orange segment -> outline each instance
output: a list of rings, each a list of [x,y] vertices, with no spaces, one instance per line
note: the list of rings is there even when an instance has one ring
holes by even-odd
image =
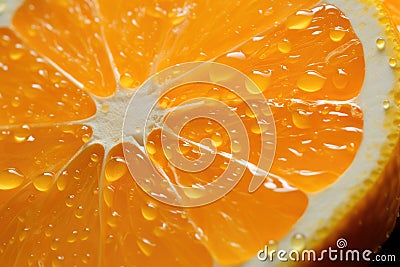
[[[105,20],[105,34],[121,77],[121,84],[125,87],[133,87],[137,86],[155,72],[173,64],[196,60],[206,60],[220,55],[250,38],[254,35],[271,27],[275,21],[279,21],[299,9],[317,2],[313,0],[291,2],[287,1],[252,1],[241,3],[240,8],[228,0],[220,1],[170,1],[166,0],[158,1],[126,1],[120,0],[116,1],[98,0],[101,12]]]
[[[139,189],[130,175],[123,156],[121,144],[110,152],[105,168],[102,192],[102,226],[103,254],[102,258],[104,266],[123,266],[127,265],[140,266],[212,266],[212,260],[208,252],[198,239],[187,216],[187,211],[175,207],[169,206],[154,200]]]
[[[92,130],[86,126],[82,125],[72,125],[41,127],[31,127],[26,125],[0,130],[0,161],[0,203],[4,203],[14,195],[18,193],[27,183],[34,183],[39,190],[43,190],[43,187],[49,186],[49,184],[42,184],[41,181],[45,181],[52,176],[56,175],[73,156],[92,134]],[[9,184],[11,178],[15,183]]]
[[[301,17],[300,12],[293,14],[283,23],[263,33],[258,35],[239,47],[218,58],[216,61],[232,66],[246,74],[256,83],[267,98],[292,98],[304,100],[350,100],[358,96],[364,80],[365,72],[365,65],[362,45],[351,27],[350,22],[339,9],[330,5],[322,5],[309,10],[301,11],[307,14],[306,18],[295,18]],[[300,21],[307,20],[305,25],[300,24],[295,28],[291,27],[293,17]]]
[[[83,152],[65,169],[50,188],[44,192],[40,192],[31,184],[27,185],[24,189],[9,202],[2,205],[0,213],[0,223],[4,226],[1,231],[0,260],[4,265],[9,266],[14,265],[17,258],[18,265],[30,266],[35,265],[58,266],[66,265],[70,266],[86,264],[93,267],[98,264],[100,238],[98,234],[100,230],[99,220],[98,183],[104,150],[100,145],[94,145]],[[95,162],[90,158],[93,153],[97,155],[99,160]]]
[[[87,90],[99,96],[108,96],[114,93],[116,86],[114,74],[110,64],[109,57],[105,45],[95,4],[91,2],[80,0],[43,1],[37,0],[25,1],[13,18],[13,24],[18,33],[22,36],[25,41],[37,51],[48,58],[74,78]]]
[[[62,74],[50,65],[34,51],[28,48],[11,30],[4,28],[0,28],[0,79],[2,82],[0,89],[0,125],[9,125],[27,123],[51,123],[78,120],[90,117],[94,114],[96,109],[92,99],[88,95],[87,93],[79,89],[74,85]]]
[[[277,131],[277,145],[275,159],[270,171],[274,175],[283,178],[291,184],[304,191],[309,192],[315,192],[323,189],[337,180],[347,169],[353,161],[360,146],[363,136],[363,116],[359,107],[354,104],[339,104],[322,103],[320,104],[310,103],[286,101],[271,108],[275,118],[275,123]]]
[[[359,107],[350,104],[345,100],[350,100],[358,96],[364,80],[364,71],[365,65],[362,46],[351,27],[350,23],[340,10],[330,5],[322,5],[310,10],[304,10],[290,16],[286,22],[255,38],[217,60],[241,70],[254,80],[263,94],[267,97],[275,119],[277,135],[277,149],[274,163],[270,172],[304,191],[313,192],[320,190],[333,183],[352,163],[362,139],[363,116]],[[253,131],[259,131],[256,120],[249,117],[244,103],[233,94],[216,86],[193,85],[173,90],[160,99],[159,107],[166,108],[177,106],[188,99],[198,97],[211,97],[225,102],[241,116],[248,119],[243,121],[248,126],[252,153],[256,154],[260,149],[254,143],[257,139]],[[199,140],[193,140],[193,136],[182,135],[182,137],[197,142],[204,138],[212,138],[212,133],[205,132]],[[197,126],[195,131],[203,131],[208,125]],[[250,162],[257,164],[258,158],[253,156]],[[321,53],[315,53],[315,47],[320,48]],[[212,177],[205,171],[204,176]],[[308,14],[305,18],[298,14]],[[333,104],[332,100],[341,102]]]

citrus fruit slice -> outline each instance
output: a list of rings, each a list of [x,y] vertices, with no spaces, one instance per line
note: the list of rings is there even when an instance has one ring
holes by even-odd
[[[263,248],[289,250],[345,248],[342,241],[357,250],[376,250],[389,235],[398,215],[400,188],[398,176],[398,107],[400,92],[397,84],[399,52],[398,35],[381,1],[340,0],[323,3],[314,0],[300,1],[149,1],[67,0],[49,1],[27,0],[0,2],[0,225],[0,261],[6,266],[81,266],[189,266],[238,265],[255,266],[261,263],[257,256]],[[392,10],[396,21],[396,4],[389,0],[385,4]],[[177,142],[165,146],[170,137]],[[204,200],[214,193],[216,198]]]

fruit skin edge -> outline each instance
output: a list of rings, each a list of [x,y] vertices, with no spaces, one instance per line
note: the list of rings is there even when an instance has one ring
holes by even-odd
[[[382,244],[389,236],[396,224],[400,201],[400,142],[398,142],[388,164],[382,170],[381,174],[374,177],[379,172],[374,172],[370,178],[370,182],[364,188],[360,189],[358,195],[354,196],[350,202],[345,207],[340,208],[336,211],[338,215],[327,228],[334,227],[336,230],[325,237],[322,229],[320,232],[321,236],[316,235],[310,243],[310,247],[316,247],[316,251],[321,251],[329,247],[336,248],[336,243],[338,239],[342,238],[346,239],[349,245],[348,249],[357,249],[360,251],[367,249],[372,249],[377,253],[381,246],[373,247],[377,244]],[[343,262],[324,261],[323,266],[343,266]],[[365,266],[369,263],[360,261],[361,262],[351,262],[351,266]],[[318,266],[318,262],[303,263],[301,266]]]

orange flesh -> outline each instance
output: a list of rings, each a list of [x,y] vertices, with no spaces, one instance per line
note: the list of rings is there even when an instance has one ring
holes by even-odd
[[[169,206],[154,200],[138,188],[125,165],[123,158],[122,145],[114,148],[110,153],[105,167],[106,171],[105,179],[103,183],[103,213],[102,226],[103,248],[103,258],[105,266],[119,266],[128,263],[134,266],[189,266],[195,262],[199,266],[212,266],[212,259],[202,244],[195,236],[193,228],[188,219],[187,211]],[[170,255],[186,255],[183,257],[175,257]],[[109,167],[110,172],[106,172]]]
[[[400,25],[400,6],[398,1],[394,0],[385,0],[384,2],[387,7],[387,8],[390,12],[391,18],[392,16],[393,21],[396,25]]]
[[[17,125],[27,123],[53,123],[75,121],[90,117],[95,113],[96,109],[93,101],[86,92],[80,90],[63,75],[53,67],[42,57],[32,50],[10,30],[5,28],[0,28],[0,69],[1,91],[0,104],[3,109],[0,118],[0,125],[4,126],[9,125]]]
[[[364,78],[365,66],[362,47],[347,18],[336,7],[323,5],[295,13],[302,9],[312,7],[317,1],[280,1],[255,1],[237,6],[230,1],[111,1],[99,0],[96,4],[89,1],[63,0],[46,3],[42,1],[29,0],[17,11],[12,25],[22,41],[10,29],[0,28],[0,213],[0,261],[6,265],[63,265],[194,266],[213,266],[213,259],[222,264],[236,264],[247,261],[270,240],[278,241],[289,232],[308,206],[307,193],[321,191],[337,180],[353,161],[362,139],[363,120],[360,108],[351,101],[359,94]],[[269,177],[278,188],[272,189],[266,185],[250,195],[247,189],[252,174],[247,170],[237,187],[221,200],[202,207],[187,209],[176,208],[157,202],[142,191],[134,182],[127,169],[120,144],[106,154],[100,145],[86,146],[95,130],[75,122],[95,115],[96,107],[86,90],[96,96],[110,96],[116,91],[117,83],[124,88],[136,87],[156,71],[171,65],[192,60],[213,60],[235,67],[253,79],[268,100],[276,123],[276,154]],[[203,84],[190,84],[175,89],[161,99],[158,105],[162,108],[174,107],[190,98],[203,96],[212,97],[228,104],[242,117],[250,138],[250,162],[257,163],[259,159],[261,128],[244,103],[225,88]],[[201,119],[188,123],[181,131],[181,151],[189,160],[199,158],[199,147],[184,141],[190,140],[196,143],[205,138],[213,138],[218,150],[230,153],[233,148],[227,134],[218,123]],[[227,159],[218,155],[212,165],[203,172],[192,175],[178,169],[176,183],[188,185],[210,182],[223,172]],[[162,152],[159,130],[154,130],[147,139],[146,150],[171,178],[173,169]],[[282,181],[288,182],[291,189],[284,193],[276,189],[288,187]],[[108,56],[108,48],[114,60]]]
[[[24,38],[33,49],[46,56],[58,66],[64,70],[78,82],[82,88],[99,96],[108,96],[115,92],[116,83],[114,75],[105,46],[105,42],[102,36],[100,20],[96,11],[96,4],[84,1],[77,0],[69,1],[71,0],[52,1],[48,2],[44,5],[41,1],[32,0],[32,1],[27,0],[19,9],[16,13],[13,20],[14,27]]]
[[[98,198],[99,189],[98,185],[104,149],[99,145],[94,145],[83,152],[64,170],[50,190],[43,192],[38,191],[31,184],[24,188],[11,200],[2,204],[0,220],[3,225],[1,251],[1,260],[4,265],[12,266],[16,259],[21,265],[28,266],[36,265],[40,262],[47,266],[59,266],[65,264],[69,266],[86,264],[90,266],[98,265],[98,258],[100,238],[99,203],[92,200]],[[97,162],[91,161],[90,156],[95,153],[101,159]],[[6,257],[6,255],[13,255],[13,257]]]

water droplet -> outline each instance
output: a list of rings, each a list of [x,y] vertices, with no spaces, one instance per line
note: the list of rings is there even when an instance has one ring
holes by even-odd
[[[18,43],[15,48],[12,49],[9,55],[9,57],[10,59],[15,61],[21,59],[25,52],[22,48],[20,44],[19,46]]]
[[[218,87],[214,87],[210,89],[209,89],[207,93],[207,97],[213,98],[214,99],[218,99],[216,100],[220,99],[221,95],[220,89]]]
[[[231,52],[226,55],[226,57],[231,58],[242,60],[246,59],[246,55],[242,52],[240,51],[238,52]]]
[[[32,179],[32,182],[36,189],[42,192],[48,191],[51,187],[53,183],[55,175],[51,172],[45,172],[41,174],[40,174]]]
[[[255,118],[256,116],[252,109],[249,107],[248,106],[245,110],[245,115],[250,118]]]
[[[360,120],[363,116],[363,114],[361,110],[361,109],[355,106],[352,106],[351,109],[351,115],[355,118],[360,118]]]
[[[18,238],[21,243],[27,236],[28,234],[28,231],[31,229],[29,228],[24,228],[22,231],[21,230]]]
[[[75,229],[73,232],[68,235],[67,240],[68,243],[75,243],[77,239],[77,235],[78,233]]]
[[[168,108],[171,103],[171,101],[169,97],[165,96],[163,97],[159,100],[158,104],[160,107],[166,109],[164,108]]]
[[[36,27],[38,26],[34,25],[31,25],[28,29],[28,35],[32,37],[36,36],[38,31],[37,31]]]
[[[72,177],[76,180],[82,179],[81,178],[81,171],[77,169],[73,171],[75,172],[72,173]]]
[[[349,81],[348,74],[342,69],[338,69],[336,73],[334,74],[333,79],[333,83],[337,89],[343,89],[347,86]]]
[[[15,242],[15,237],[13,236],[8,240],[10,241],[8,241],[10,245],[14,244]]]
[[[90,141],[91,137],[91,135],[86,133],[87,134],[83,134],[81,139],[82,139],[83,142],[86,143]]]
[[[20,98],[17,96],[13,98],[11,102],[11,106],[17,108],[15,107],[19,107],[21,103]]]
[[[383,103],[383,107],[386,111],[387,110],[390,108],[390,101],[388,100],[384,100]]]
[[[110,105],[105,103],[105,105],[104,103],[101,107],[101,112],[104,113],[108,113],[110,109]]]
[[[251,132],[255,134],[260,134],[261,132],[261,130],[259,124],[257,122],[253,122],[250,127]]]
[[[25,177],[22,173],[17,170],[13,168],[9,168],[0,172],[0,190],[9,190],[14,189],[18,187],[24,182],[25,178]]]
[[[390,58],[389,61],[389,66],[393,68],[395,68],[397,65],[397,60],[394,58]]]
[[[184,188],[184,194],[189,198],[194,199],[198,199],[204,196],[205,192],[199,188]]]
[[[226,69],[221,67],[217,65],[212,65],[209,70],[209,77],[210,81],[216,83],[228,81],[232,78],[234,74],[231,72],[226,71]]]
[[[90,261],[91,255],[88,253],[87,253],[82,257],[81,261],[85,264],[88,264]]]
[[[296,127],[300,129],[304,129],[311,128],[312,124],[312,121],[310,117],[306,112],[302,111],[297,111],[292,113],[292,119],[293,123]]]
[[[56,184],[59,191],[61,191],[65,190],[65,189],[67,185],[67,173],[65,170],[59,177],[57,180]]]
[[[14,135],[14,140],[18,143],[24,142],[29,137],[30,133],[30,127],[27,125],[22,125],[22,126],[15,130]]]
[[[116,211],[112,212],[111,216],[108,217],[107,222],[107,223],[110,227],[115,228],[117,226],[120,215],[116,212],[114,212]]]
[[[65,202],[67,207],[72,207],[74,203],[75,197],[75,195],[69,195],[66,200]]]
[[[184,154],[184,155],[190,152],[191,150],[192,152],[193,147],[188,143],[185,142],[179,145],[179,149],[178,153]]]
[[[351,152],[354,152],[355,150],[355,145],[352,141],[351,143],[348,143],[350,144],[346,146],[347,150]]]
[[[118,180],[125,175],[128,171],[126,164],[124,159],[120,157],[112,157],[107,163],[105,167],[105,176],[108,182],[114,182]]]
[[[144,238],[142,239],[137,240],[137,244],[143,254],[149,257],[152,253],[154,249],[155,245],[148,240]]]
[[[340,42],[345,36],[347,32],[348,31],[339,27],[334,28],[336,29],[331,29],[330,32],[330,39],[335,42]]]
[[[314,71],[307,71],[307,72],[298,78],[297,82],[297,86],[302,90],[306,92],[316,92],[320,90],[324,87],[326,80],[326,78],[318,73]]]
[[[211,120],[207,122],[207,124],[204,129],[206,133],[211,133],[213,132],[215,127],[214,128],[214,124]]]
[[[378,38],[376,41],[376,45],[379,50],[384,50],[386,45],[386,41],[382,38]]]
[[[90,160],[95,163],[99,161],[99,155],[95,153],[94,153],[90,155]]]
[[[330,110],[329,111],[329,107],[325,106],[321,111],[322,116],[323,115],[325,115],[329,114]]]
[[[94,209],[93,214],[94,217],[98,217],[99,215],[99,210],[98,209]]]
[[[133,88],[135,84],[135,80],[133,79],[132,75],[128,73],[125,73],[121,75],[120,79],[120,83],[122,87],[126,89],[131,88]]]
[[[271,82],[271,72],[263,73],[265,72],[258,71],[256,70],[247,76],[255,83],[255,85],[250,81],[247,78],[245,81],[245,85],[248,92],[252,94],[258,94],[264,92],[269,86]]]
[[[214,147],[218,147],[222,145],[223,143],[223,138],[220,133],[216,132],[217,133],[214,133],[211,139],[212,143]]]
[[[51,264],[53,264],[50,266],[55,267],[60,267],[63,265],[61,264],[64,259],[64,256],[57,256],[56,258],[52,260]]]
[[[304,235],[302,234],[295,234],[291,239],[291,246],[293,250],[302,251],[305,247],[306,243],[306,239]]]
[[[53,232],[53,225],[51,224],[47,224],[49,225],[45,226],[44,231],[45,236],[47,237],[51,237]]]
[[[79,205],[75,211],[75,217],[79,219],[81,219],[83,217],[84,211],[83,206],[81,205]]]
[[[72,107],[73,110],[78,111],[81,107],[82,106],[78,103],[75,103]]]
[[[153,203],[148,203],[148,204],[143,206],[141,210],[144,218],[149,221],[153,221],[157,216],[157,212],[156,207]]]
[[[146,144],[146,150],[148,154],[152,155],[156,154],[157,150],[155,145],[153,141],[148,141]]]
[[[283,40],[282,41],[278,43],[278,50],[282,53],[289,53],[291,51],[292,47],[290,42],[288,41],[290,40],[285,39]]]
[[[82,241],[87,240],[89,239],[90,233],[90,228],[86,227],[81,233],[81,237],[80,238]]]
[[[108,207],[111,207],[113,203],[114,193],[114,188],[112,186],[108,186],[104,188],[103,193],[103,198],[105,202]]]
[[[312,11],[307,11],[301,10],[299,11],[298,11],[294,14],[288,17],[286,23],[286,27],[289,29],[304,29],[308,27],[311,24],[314,14]]]
[[[56,249],[57,251],[60,241],[60,239],[58,238],[54,238],[52,241],[50,246],[51,250],[55,251]]]
[[[179,25],[180,24],[185,20],[186,16],[182,15],[177,16],[177,15],[170,16],[169,14],[170,20],[173,26]]]
[[[241,147],[240,143],[236,140],[235,139],[232,143],[231,148],[233,153],[238,153],[240,152],[242,147]]]

